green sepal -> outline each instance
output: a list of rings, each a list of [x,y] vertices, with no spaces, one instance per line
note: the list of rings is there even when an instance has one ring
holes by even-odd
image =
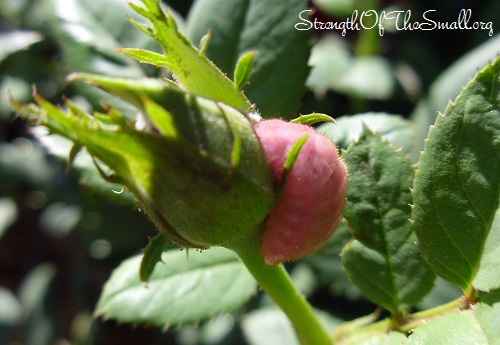
[[[162,253],[169,249],[172,245],[167,236],[162,233],[158,233],[154,238],[150,240],[147,246],[144,250],[144,255],[141,261],[139,274],[142,282],[147,283],[149,279],[153,273],[155,267],[158,262],[162,262]]]
[[[142,0],[145,7],[130,4],[134,10],[151,21],[153,25],[153,29],[142,27],[140,29],[154,38],[164,49],[164,54],[157,53],[140,49],[120,49],[120,51],[142,62],[169,69],[173,73],[175,80],[179,82],[184,90],[193,94],[226,104],[240,111],[246,113],[252,110],[251,104],[238,87],[207,58],[202,51],[198,50],[191,42],[178,31],[173,15],[168,11],[164,12],[158,0]]]
[[[312,114],[301,115],[298,117],[290,121],[291,123],[295,123],[307,125],[311,126],[312,125],[323,122],[330,122],[335,123],[335,120],[330,116],[325,114],[319,113],[310,113]]]
[[[205,55],[210,43],[212,35],[211,31],[210,30],[201,38],[199,46],[199,54],[204,56]]]
[[[278,188],[278,196],[281,197],[285,187],[288,176],[294,165],[303,147],[309,138],[309,135],[305,135],[298,140],[297,140],[293,146],[288,153],[283,169],[282,179]]]
[[[166,82],[158,79],[148,78],[135,79],[125,78],[118,78],[82,73],[75,73],[68,76],[67,79],[69,82],[82,81],[86,83],[100,88],[109,93],[114,95],[135,106],[142,109],[143,103],[142,97],[145,96],[154,101],[159,102],[175,91],[180,91],[176,84]]]
[[[234,81],[238,90],[242,90],[247,83],[250,78],[252,72],[254,60],[257,52],[248,52],[240,57],[237,62],[234,73]]]

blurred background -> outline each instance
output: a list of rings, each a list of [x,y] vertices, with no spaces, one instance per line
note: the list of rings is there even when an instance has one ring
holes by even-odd
[[[0,0],[0,345],[25,345],[206,344],[246,344],[244,331],[234,320],[164,331],[160,329],[126,325],[91,317],[103,286],[113,269],[124,259],[140,252],[157,230],[137,209],[132,197],[118,198],[112,193],[102,193],[82,186],[98,178],[88,161],[68,173],[57,149],[63,143],[41,144],[37,136],[42,134],[29,128],[25,121],[15,116],[9,102],[9,93],[19,102],[31,102],[33,84],[44,97],[57,104],[65,97],[75,100],[89,109],[99,107],[99,101],[108,96],[78,84],[67,84],[65,77],[72,72],[82,71],[126,77],[157,76],[162,72],[135,63],[112,52],[117,47],[139,47],[157,49],[156,44],[123,19],[132,12],[122,0]],[[347,33],[344,37],[338,32],[316,30],[314,36],[307,87],[299,113],[322,112],[334,117],[369,112],[397,114],[411,120],[423,119],[424,133],[438,111],[443,111],[447,101],[494,51],[500,51],[500,43],[496,31],[491,38],[486,30],[400,31],[388,31],[382,38],[374,29]],[[338,250],[350,235],[344,227],[320,260],[313,257],[289,268],[312,302],[342,320],[348,320],[371,313],[375,308],[348,282],[339,265]],[[440,21],[456,21],[461,9],[472,9],[472,21],[492,22],[500,30],[500,2],[493,0],[414,1],[406,0],[381,1],[318,0],[308,2],[319,21],[334,21],[349,18],[355,9],[411,9],[417,21],[423,11],[433,9]],[[440,284],[421,307],[425,308],[453,298],[458,293],[453,288]],[[167,2],[180,19],[188,16],[193,1],[175,0]],[[250,312],[262,303],[260,294],[238,313]],[[453,72],[458,62],[462,74]]]

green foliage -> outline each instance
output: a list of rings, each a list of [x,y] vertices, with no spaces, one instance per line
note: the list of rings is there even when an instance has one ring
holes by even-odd
[[[500,138],[499,37],[470,36],[470,32],[446,32],[446,51],[437,32],[426,32],[424,41],[414,32],[387,32],[383,38],[368,29],[346,37],[294,29],[299,13],[309,5],[308,1],[195,0],[188,13],[178,14],[173,8],[187,10],[188,2],[172,0],[166,6],[154,0],[132,1],[132,11],[124,1],[25,0],[16,2],[0,2],[0,19],[8,21],[0,35],[0,254],[3,286],[0,292],[0,343],[52,344],[58,339],[73,344],[95,344],[112,322],[103,327],[103,319],[173,328],[156,339],[156,343],[219,345],[236,343],[263,344],[315,344],[499,344],[500,296],[500,247],[499,176]],[[335,122],[316,127],[338,144],[351,175],[343,223],[326,246],[315,255],[285,268],[306,273],[307,297],[324,312],[309,307],[282,267],[261,266],[255,239],[243,238],[252,250],[235,254],[223,248],[180,252],[131,208],[142,207],[154,221],[159,213],[144,203],[144,189],[176,217],[176,227],[165,221],[160,228],[182,242],[177,229],[190,227],[193,221],[223,214],[224,222],[212,226],[224,234],[236,232],[243,223],[258,225],[274,202],[276,190],[250,127],[259,112],[264,117],[281,117],[309,125],[335,118]],[[349,17],[354,9],[383,9],[380,2],[314,0],[311,5],[337,17]],[[70,140],[35,129],[33,139],[9,107],[9,93],[17,110]],[[215,171],[238,179],[245,191],[227,193],[227,183],[207,184],[199,180],[213,180]],[[88,287],[117,266],[99,300],[93,321],[91,314],[100,285]],[[119,208],[92,194],[81,194],[72,182],[77,179],[107,199],[127,205]],[[477,17],[498,15],[498,3],[488,0]],[[252,274],[286,314],[263,298]],[[20,105],[29,101],[31,84],[38,84],[37,105]],[[64,157],[73,171],[63,179],[64,169],[51,156]],[[226,322],[222,330],[206,320],[222,313]],[[64,224],[64,210],[76,210],[70,226]],[[95,254],[101,243],[109,244],[111,255]],[[237,210],[249,200],[260,200],[248,211]],[[384,319],[378,312],[369,314],[377,306],[390,311]],[[142,255],[135,255],[149,237],[153,238]],[[298,142],[289,158],[290,166],[301,146]],[[62,107],[55,107],[63,93],[68,96]],[[197,233],[206,237],[208,226],[199,226]],[[131,181],[131,172],[140,179],[140,188]],[[190,201],[178,206],[189,189]],[[63,323],[72,334],[59,334]],[[165,171],[170,182],[165,188]]]

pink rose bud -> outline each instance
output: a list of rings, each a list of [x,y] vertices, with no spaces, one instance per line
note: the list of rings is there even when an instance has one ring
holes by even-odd
[[[324,244],[336,229],[345,203],[348,175],[345,165],[339,156],[336,145],[326,137],[318,133],[312,128],[305,125],[290,123],[280,120],[266,120],[254,125],[255,130],[260,141],[275,177],[278,186],[283,179],[284,167],[289,152],[298,140],[308,135],[308,137],[286,179],[280,199],[267,218],[263,238],[262,250],[266,264],[272,265],[297,259],[312,254]]]

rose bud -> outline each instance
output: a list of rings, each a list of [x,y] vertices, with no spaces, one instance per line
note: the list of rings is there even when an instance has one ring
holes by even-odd
[[[266,263],[270,265],[298,259],[311,254],[321,247],[336,230],[345,201],[348,175],[345,165],[339,156],[336,146],[327,137],[315,132],[313,128],[305,125],[290,123],[280,120],[265,120],[253,126],[255,130],[263,148],[281,193],[279,200],[267,218],[263,235],[262,250]],[[289,153],[298,141],[307,136],[307,138],[290,170],[286,172],[285,165]]]
[[[121,184],[133,193],[138,203],[153,223],[174,242],[186,247],[205,248],[218,245],[231,247],[231,243],[254,233],[260,236],[261,225],[276,202],[272,173],[249,119],[240,112],[226,105],[189,94],[167,84],[93,77],[89,81],[128,101],[139,109],[152,125],[143,130],[138,130],[134,124],[116,110],[108,107],[107,114],[95,113],[92,117],[67,99],[66,103],[67,111],[55,106],[35,93],[36,104],[21,105],[13,101],[13,105],[21,115],[49,129],[51,133],[62,135],[74,142],[76,148],[85,148],[93,158],[98,159],[97,168],[103,174],[98,164],[106,164],[113,172],[113,176],[102,176],[111,181]]]

